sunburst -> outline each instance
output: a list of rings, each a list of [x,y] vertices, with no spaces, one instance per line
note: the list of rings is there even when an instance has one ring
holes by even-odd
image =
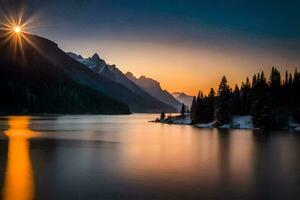
[[[25,13],[21,12],[16,16],[8,15],[10,14],[4,14],[2,11],[1,15],[0,28],[0,45],[4,44],[9,43],[14,56],[20,58],[17,56],[21,53],[21,57],[25,59],[25,55],[23,47],[24,46],[23,42],[27,42],[31,45],[33,44],[27,36],[29,34],[28,30],[33,21],[32,18],[27,18],[29,19],[24,20],[23,15]]]
[[[22,30],[20,26],[16,26],[14,29],[15,32],[19,34],[19,32],[20,34]]]

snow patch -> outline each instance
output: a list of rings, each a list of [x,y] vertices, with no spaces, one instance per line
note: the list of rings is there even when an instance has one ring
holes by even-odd
[[[182,125],[188,125],[192,122],[191,121],[189,118],[185,118],[183,119],[174,119],[173,118],[172,123]]]
[[[221,126],[220,126],[216,128],[231,129],[258,129],[257,126],[256,128],[252,122],[252,119],[250,115],[248,116],[241,116],[235,115],[237,116],[233,116],[232,121],[231,123],[225,124]],[[175,116],[167,118],[164,120],[158,120],[154,122],[156,122],[172,124],[183,125],[190,125],[191,123],[191,121],[189,115],[187,115],[183,118],[180,116]],[[204,128],[214,128],[216,123],[216,121],[212,121],[214,122],[207,123],[203,123],[194,125],[195,127]],[[300,131],[300,124],[298,123],[292,123],[292,121],[289,125],[290,128],[295,131]]]
[[[236,129],[253,129],[255,128],[252,122],[251,117],[252,116],[233,116],[232,122],[218,127],[218,128],[229,129],[229,128]],[[215,120],[214,122],[206,123],[197,124],[195,125],[196,127],[205,128],[213,128],[216,123]]]
[[[232,128],[239,129],[253,129],[255,128],[252,122],[251,116],[234,116],[232,120]]]
[[[164,120],[163,119],[163,123],[173,124],[184,125],[189,125],[191,122],[190,118],[186,116],[184,117],[178,116],[174,116],[176,117],[170,117]]]
[[[255,128],[252,122],[251,116],[233,116],[232,122],[218,127],[219,128],[230,129],[228,128],[237,129],[255,129]],[[164,120],[158,122],[171,124],[186,125],[190,125],[191,123],[191,121],[188,115],[183,118],[179,116],[170,117]],[[214,120],[213,122],[197,124],[193,126],[203,128],[214,128],[214,126],[216,123]]]
[[[300,131],[300,124],[295,122],[290,121],[289,126],[291,128],[296,131]]]
[[[205,123],[197,124],[194,126],[201,128],[213,128],[213,126],[215,123],[215,121],[212,122],[208,123]]]
[[[179,115],[180,116],[172,116],[165,118],[167,119],[161,120],[158,119],[154,121],[153,122],[165,123],[170,124],[185,125],[190,125],[191,123],[190,117],[187,115],[184,117],[183,117]]]

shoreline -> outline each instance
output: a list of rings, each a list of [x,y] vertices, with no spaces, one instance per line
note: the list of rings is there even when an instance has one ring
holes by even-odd
[[[221,126],[215,126],[213,125],[217,122],[215,121],[207,123],[191,124],[191,121],[188,114],[183,118],[180,116],[172,116],[167,118],[163,120],[158,119],[150,121],[148,122],[157,123],[167,124],[174,125],[185,125],[192,126],[198,128],[209,128],[226,129],[247,130],[262,130],[259,128],[254,126],[252,122],[251,116],[247,115],[248,116],[238,116],[240,115],[233,116],[232,122]],[[290,130],[300,132],[300,124],[293,122],[289,122],[289,123],[288,127],[285,127],[278,130]]]

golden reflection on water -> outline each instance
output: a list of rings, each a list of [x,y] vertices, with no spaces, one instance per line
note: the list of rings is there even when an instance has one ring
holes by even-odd
[[[122,151],[123,166],[125,169],[124,173],[136,179],[157,181],[158,180],[163,180],[169,184],[178,182],[178,178],[183,182],[187,183],[196,182],[202,184],[205,179],[205,186],[214,185],[220,183],[238,183],[243,186],[251,184],[253,173],[252,169],[253,153],[253,143],[251,131],[242,130],[234,132],[222,134],[215,129],[197,129],[188,127],[169,126],[165,133],[163,127],[159,127],[160,131],[154,131],[150,133],[137,131],[130,134],[130,141]]]
[[[30,130],[29,127],[30,117],[10,117],[8,121],[9,129],[4,134],[9,138],[8,155],[8,159],[6,171],[6,174],[2,196],[4,200],[30,200],[34,198],[34,182],[32,168],[29,151],[29,144],[28,139],[39,134]]]

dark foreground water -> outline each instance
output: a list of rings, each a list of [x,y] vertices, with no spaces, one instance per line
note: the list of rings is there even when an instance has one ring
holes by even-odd
[[[52,117],[0,117],[0,179],[1,199],[8,200],[24,200],[37,199],[41,200],[72,199],[132,199],[136,200],[149,199],[295,199],[300,199],[300,133],[284,132],[274,132],[267,134],[245,130],[233,130],[199,129],[187,126],[182,126],[150,123],[146,121],[153,119],[155,115],[133,115],[129,116],[74,116]]]

